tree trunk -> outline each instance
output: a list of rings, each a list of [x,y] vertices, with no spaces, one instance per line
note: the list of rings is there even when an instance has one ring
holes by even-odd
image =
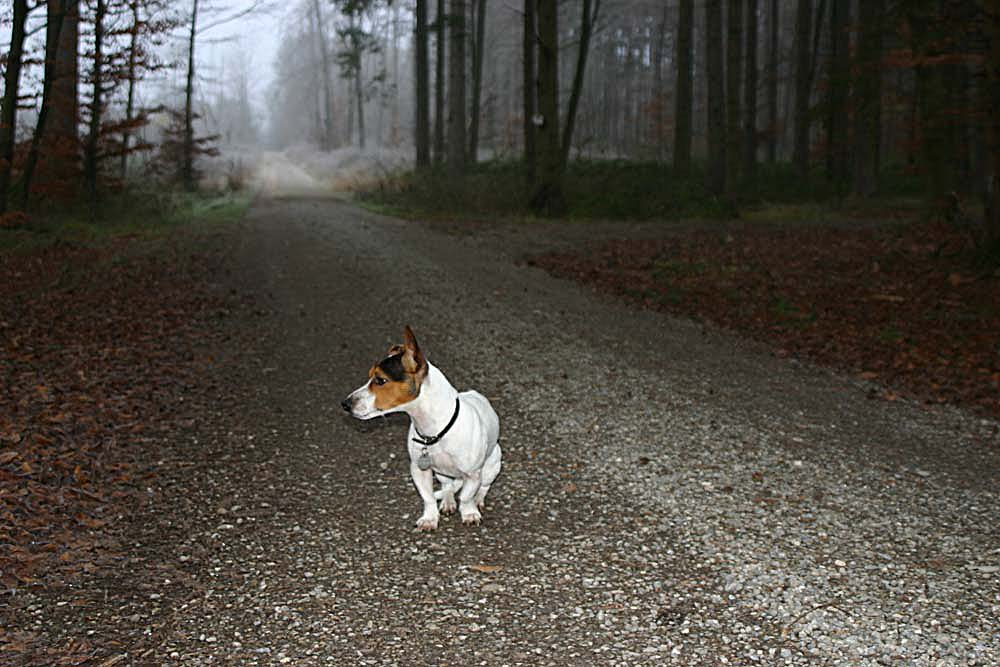
[[[26,22],[29,11],[27,0],[14,0],[11,35],[11,43],[4,78],[4,92],[0,114],[0,216],[6,212],[13,165],[13,158],[16,139],[16,117],[18,108],[20,75],[22,66]]]
[[[74,117],[73,137],[62,137],[75,145],[75,115],[76,111],[75,88],[75,78],[73,83],[74,97],[72,101],[63,99],[56,89],[61,85],[67,90],[66,80],[72,78],[76,70],[67,73],[64,68],[67,63],[60,53],[63,48],[76,48],[76,27],[71,28],[71,38],[65,37],[64,28],[78,19],[75,2],[71,0],[49,0],[47,7],[46,40],[43,89],[41,105],[21,180],[19,209],[27,210],[34,182],[34,174],[43,143],[53,148],[52,154],[59,155],[59,140],[49,138],[56,124],[50,121],[50,116],[60,118],[59,131],[65,131],[62,121],[67,111],[66,106],[72,105]],[[58,106],[58,111],[52,112]]]
[[[773,165],[777,160],[777,151],[779,131],[778,120],[778,75],[780,8],[778,0],[771,0],[770,7],[769,41],[768,50],[768,107],[769,115],[768,124],[769,128],[768,137],[767,157],[768,163]]]
[[[103,60],[104,36],[104,22],[106,10],[105,0],[96,0],[94,19],[93,66],[91,78],[92,92],[88,132],[84,148],[84,191],[92,206],[98,206],[98,178],[101,122],[103,114],[104,65]]]
[[[884,0],[866,0],[859,4],[859,37],[855,70],[857,74],[854,84],[855,97],[853,106],[855,115],[853,193],[861,197],[870,197],[878,191],[878,167],[881,127],[882,72],[881,68],[884,10]]]
[[[424,168],[430,166],[430,129],[429,118],[430,114],[428,32],[427,17],[427,0],[416,0],[415,17],[415,40],[416,72],[415,93],[416,99],[415,124],[416,168]]]
[[[469,127],[469,149],[468,160],[470,164],[476,164],[478,156],[478,146],[480,121],[485,29],[486,0],[477,0],[474,4],[476,27],[473,57],[472,75],[473,75],[471,116]]]
[[[738,184],[742,162],[743,127],[741,121],[741,92],[743,56],[743,0],[728,0],[727,21],[727,43],[726,48],[727,58],[726,77],[727,83],[726,106],[727,123],[726,138],[727,142],[726,155],[726,186],[729,191],[735,190]]]
[[[530,202],[532,210],[548,217],[558,217],[565,213],[565,204],[562,189],[562,153],[560,147],[558,104],[559,90],[558,45],[558,0],[539,0],[537,12],[538,44],[538,110],[542,120],[537,133],[539,156],[538,182]]]
[[[194,167],[194,152],[195,148],[193,122],[193,101],[195,70],[195,62],[194,58],[196,39],[197,21],[199,0],[193,0],[188,42],[188,59],[185,89],[185,101],[183,139],[183,151],[180,177],[182,185],[187,191],[194,191],[196,186]]]
[[[138,37],[141,25],[140,21],[139,0],[131,0],[130,5],[132,16],[132,24],[129,31],[130,39],[129,45],[127,71],[126,75],[128,84],[125,114],[125,128],[122,139],[122,150],[120,158],[120,179],[124,182],[127,177],[128,165],[131,137],[131,125],[135,115],[135,92],[138,84],[137,77]]]
[[[848,132],[847,124],[848,118],[847,102],[850,82],[850,0],[832,0],[830,27],[830,42],[831,46],[827,87],[827,172],[831,181],[839,187],[846,185],[849,169]]]
[[[693,50],[694,4],[693,0],[680,0],[679,6],[677,44],[675,55],[677,67],[675,93],[674,169],[679,176],[689,175],[691,164],[692,142],[693,85]]]
[[[985,248],[1000,257],[1000,11],[993,9],[995,13],[987,17],[987,36],[989,45],[985,60],[984,97],[986,104],[986,131],[991,173],[986,193],[984,234]]]
[[[530,192],[534,187],[537,173],[537,131],[535,123],[537,82],[536,77],[537,31],[536,21],[538,0],[524,0],[523,46],[523,110],[524,156],[527,185]]]
[[[812,63],[810,56],[810,41],[812,34],[812,0],[798,0],[796,19],[796,64],[793,163],[801,175],[805,175],[809,170],[811,73]]]
[[[447,160],[450,172],[454,175],[459,175],[464,171],[467,146],[466,139],[466,31],[465,0],[450,0],[448,22],[449,26],[448,83],[448,119]]]
[[[706,23],[705,34],[706,61],[708,94],[707,108],[708,178],[708,189],[717,196],[726,192],[726,119],[724,89],[724,79],[722,49],[722,0],[707,0],[705,19]]]
[[[752,183],[756,177],[757,155],[758,57],[757,59],[759,22],[758,18],[758,0],[747,0],[746,51],[744,101],[745,122],[743,140],[743,173],[746,180]]]
[[[566,114],[561,142],[563,170],[568,161],[574,130],[577,111],[582,91],[591,38],[600,10],[600,0],[583,0],[583,5],[581,11],[581,22],[580,39],[574,76]]]
[[[311,0],[311,7],[315,24],[315,32],[319,48],[322,82],[323,103],[321,107],[323,118],[321,145],[322,150],[330,150],[335,146],[334,131],[333,98],[331,74],[331,66],[329,50],[323,18],[319,0]]]
[[[435,94],[434,141],[434,163],[440,163],[444,161],[445,143],[444,124],[445,108],[445,88],[446,40],[448,20],[445,11],[445,0],[437,0],[435,29],[436,33]]]

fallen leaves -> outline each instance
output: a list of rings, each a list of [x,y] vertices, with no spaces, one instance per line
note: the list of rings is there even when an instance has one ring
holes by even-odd
[[[0,254],[0,359],[0,593],[47,580],[67,582],[79,572],[92,572],[109,561],[107,534],[143,491],[139,484],[155,475],[154,436],[170,432],[184,416],[181,399],[204,384],[205,355],[195,358],[191,351],[206,342],[203,320],[219,306],[204,284],[209,270],[208,258],[190,255],[178,245],[163,240],[154,254],[120,239],[98,249],[61,245],[30,254]]]
[[[571,278],[627,299],[643,307],[706,320],[773,344],[780,355],[801,356],[892,387],[878,394],[883,400],[895,400],[902,394],[962,405],[1000,417],[1000,274],[976,274],[961,249],[965,242],[959,232],[938,223],[879,229],[848,229],[829,227],[748,229],[738,232],[703,231],[656,240],[606,242],[577,253],[548,253],[532,261],[557,276]]]

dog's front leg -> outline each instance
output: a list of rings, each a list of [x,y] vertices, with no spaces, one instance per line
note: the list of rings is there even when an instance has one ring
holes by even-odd
[[[436,530],[438,526],[439,512],[433,491],[433,478],[431,469],[421,470],[415,462],[411,462],[411,476],[424,504],[423,513],[416,523],[416,527],[421,530],[428,531]]]
[[[479,470],[464,476],[464,481],[459,496],[459,508],[463,524],[479,524],[481,520],[481,515],[474,500],[474,498],[481,485],[481,476]]]

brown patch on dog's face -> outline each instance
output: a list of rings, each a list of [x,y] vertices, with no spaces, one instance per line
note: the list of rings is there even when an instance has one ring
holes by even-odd
[[[404,333],[406,341],[405,345],[395,345],[390,348],[386,357],[370,369],[368,387],[374,398],[374,408],[380,411],[390,410],[411,401],[419,395],[421,385],[427,373],[427,364],[408,326]]]

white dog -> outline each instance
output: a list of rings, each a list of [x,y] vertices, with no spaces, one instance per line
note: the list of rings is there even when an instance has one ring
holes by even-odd
[[[458,507],[464,524],[479,524],[485,498],[501,467],[501,449],[498,443],[499,420],[489,401],[476,391],[458,392],[440,370],[426,361],[409,326],[404,329],[404,345],[392,346],[383,360],[371,367],[368,381],[349,395],[341,404],[354,417],[365,420],[395,412],[406,412],[411,420],[407,441],[412,479],[424,503],[423,513],[416,523],[417,528],[429,531],[437,529],[440,514],[448,514],[456,510],[454,494],[459,493]],[[434,493],[433,477],[441,484],[440,490]]]

